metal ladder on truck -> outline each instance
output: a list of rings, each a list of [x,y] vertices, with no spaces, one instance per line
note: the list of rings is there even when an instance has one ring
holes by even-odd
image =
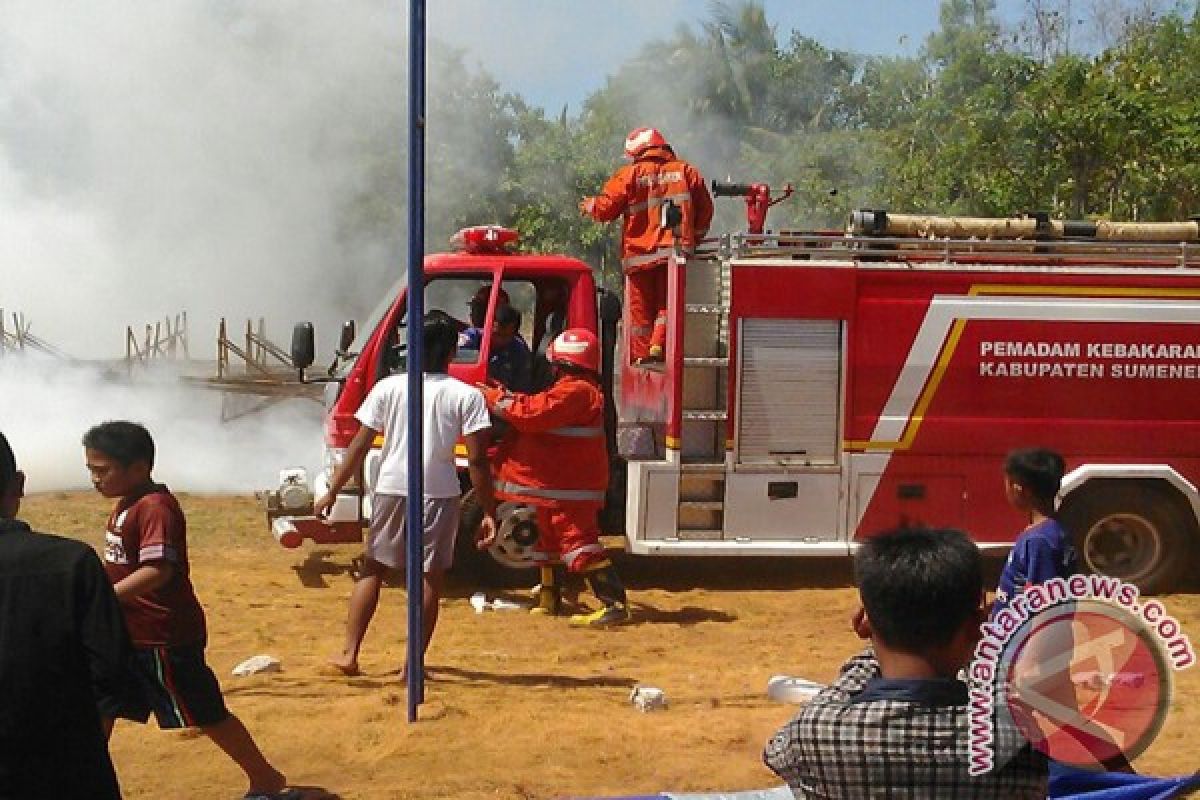
[[[682,381],[679,453],[680,457],[677,526],[679,539],[691,541],[719,540],[723,539],[727,460],[728,400],[730,383],[729,318],[731,279],[728,260],[721,258],[715,250],[700,252],[688,258],[685,269],[685,309],[681,363],[677,372]]]

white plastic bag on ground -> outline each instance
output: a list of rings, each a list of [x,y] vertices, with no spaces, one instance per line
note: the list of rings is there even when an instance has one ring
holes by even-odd
[[[773,700],[780,702],[802,704],[807,702],[817,695],[825,686],[819,683],[802,678],[782,675],[775,675],[768,681],[767,694]]]
[[[263,654],[254,656],[242,662],[233,668],[233,675],[241,677],[259,673],[272,672],[277,672],[281,670],[281,662],[272,656]]]

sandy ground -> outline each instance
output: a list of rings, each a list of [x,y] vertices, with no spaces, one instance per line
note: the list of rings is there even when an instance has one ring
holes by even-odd
[[[251,498],[185,496],[195,586],[209,616],[210,662],[221,679],[229,706],[243,719],[266,753],[297,784],[320,787],[341,798],[527,798],[764,788],[778,783],[759,760],[763,743],[793,712],[764,694],[769,677],[785,672],[827,682],[858,645],[847,624],[856,604],[847,562],[623,561],[637,622],[614,631],[571,630],[562,619],[540,619],[518,612],[474,613],[467,600],[476,587],[452,584],[429,656],[432,675],[417,725],[406,723],[405,689],[396,672],[404,657],[404,591],[400,585],[386,589],[362,657],[364,676],[350,679],[325,675],[324,661],[339,649],[355,548],[283,550],[271,539]],[[112,741],[114,758],[127,798],[234,798],[244,789],[237,769],[204,739],[121,722]],[[1135,766],[1149,774],[1189,773],[1200,765],[1193,732],[1200,724],[1200,668],[1177,674],[1172,711],[1158,740]],[[100,544],[108,503],[93,494],[41,494],[27,499],[22,516],[37,527]],[[1164,597],[1169,609],[1200,644],[1200,594]],[[665,712],[639,713],[627,700],[635,684],[662,687],[671,705]],[[281,659],[284,669],[278,673],[237,679],[229,672],[237,662],[263,652]]]

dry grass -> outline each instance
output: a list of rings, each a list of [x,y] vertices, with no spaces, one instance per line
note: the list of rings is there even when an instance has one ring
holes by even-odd
[[[527,798],[761,788],[778,783],[759,760],[763,743],[792,711],[765,697],[767,678],[783,672],[827,681],[857,644],[847,625],[857,600],[844,562],[640,562],[626,565],[638,624],[611,631],[577,631],[560,620],[534,618],[518,612],[474,613],[466,599],[474,588],[454,585],[445,601],[429,659],[433,676],[417,725],[406,724],[405,689],[395,672],[404,657],[404,591],[399,587],[387,588],[363,653],[364,676],[349,680],[324,674],[323,662],[340,647],[354,549],[286,551],[274,544],[250,498],[185,496],[194,581],[209,618],[209,660],[223,682],[228,704],[243,719],[269,757],[296,783],[321,786],[344,798]],[[127,798],[229,798],[241,795],[239,772],[205,740],[121,722],[113,738],[113,754]],[[1184,773],[1198,767],[1192,729],[1200,724],[1200,669],[1177,674],[1174,709],[1159,739],[1136,766],[1150,774]],[[28,498],[22,515],[39,528],[101,543],[107,501],[89,494],[50,494]],[[638,682],[664,688],[671,706],[666,712],[641,714],[629,706],[628,691]],[[284,672],[239,679],[229,673],[235,663],[260,652],[281,658]],[[1165,599],[1170,611],[1200,640],[1200,596],[1176,595]]]

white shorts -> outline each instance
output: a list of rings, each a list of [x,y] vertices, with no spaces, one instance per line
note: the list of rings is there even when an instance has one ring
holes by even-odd
[[[372,501],[372,509],[365,553],[366,557],[391,568],[402,568],[406,562],[405,535],[407,497],[400,495],[374,494]],[[423,570],[427,573],[435,569],[447,570],[452,566],[460,515],[460,498],[426,498],[423,505],[423,541],[424,555]]]

